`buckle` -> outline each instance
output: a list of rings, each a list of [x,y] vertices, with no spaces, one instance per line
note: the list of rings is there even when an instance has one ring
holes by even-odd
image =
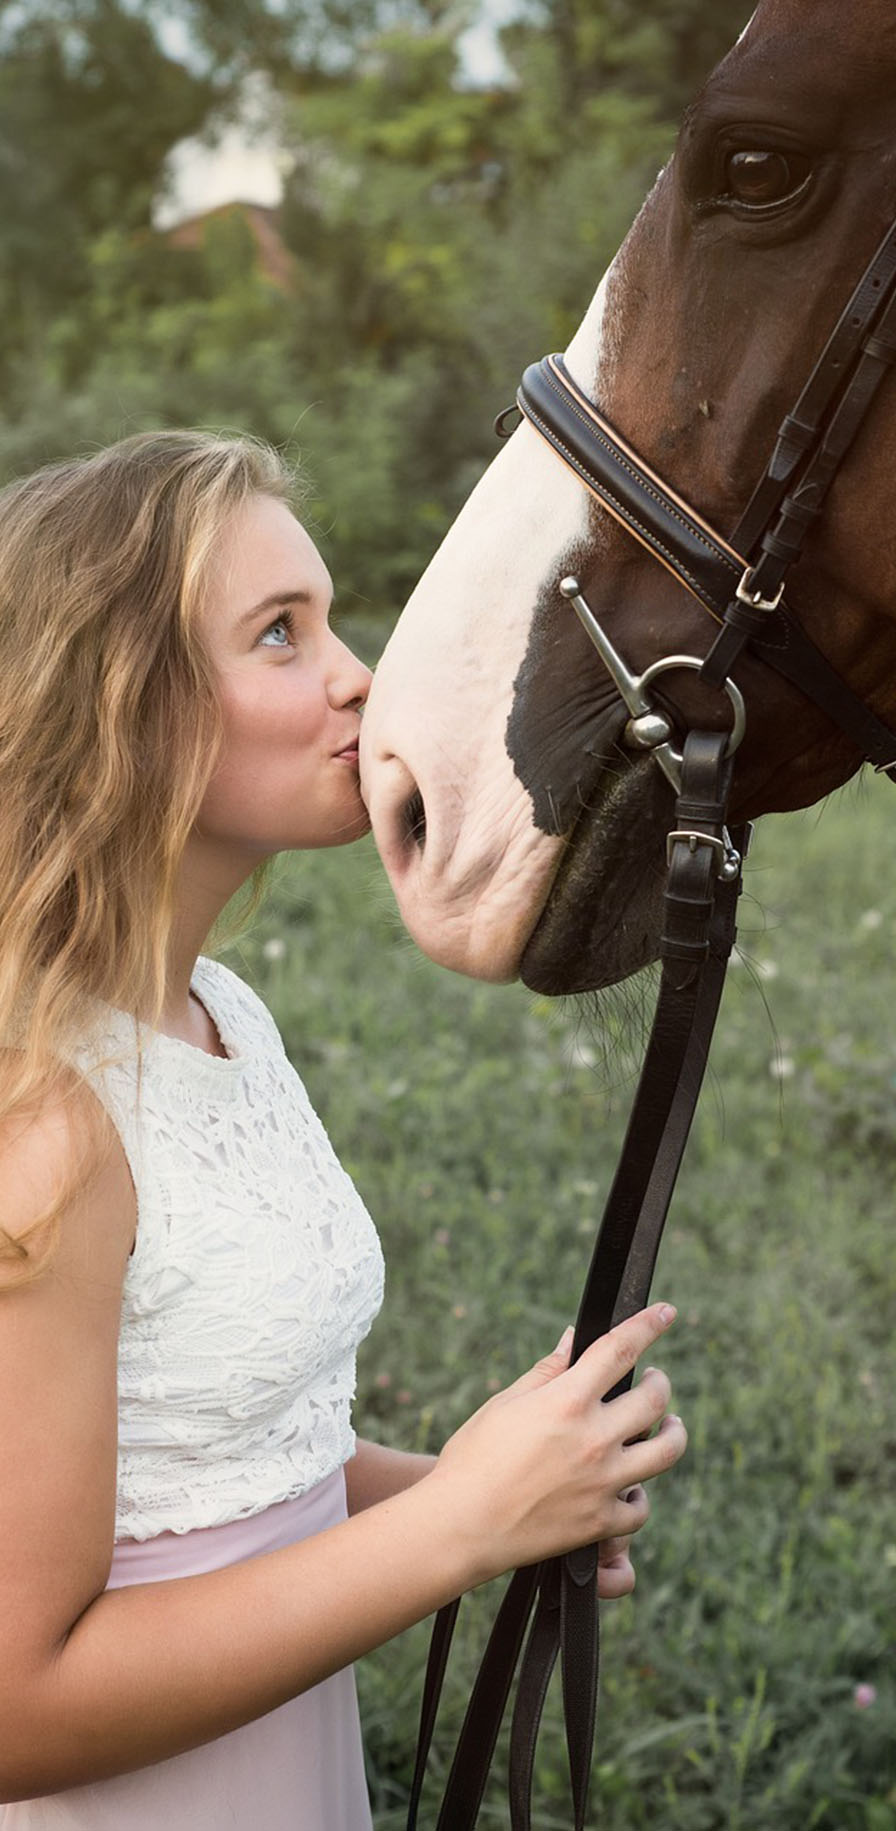
[[[739,875],[742,864],[742,857],[733,846],[726,826],[723,830],[724,837],[720,839],[701,831],[686,829],[678,829],[668,832],[666,840],[666,868],[671,868],[673,857],[673,846],[680,841],[687,842],[690,853],[694,855],[700,847],[709,847],[716,853],[716,869],[718,877],[727,883],[733,882]],[[753,829],[748,828],[744,850],[745,854]]]
[[[672,848],[677,841],[687,841],[690,854],[695,854],[699,847],[712,847],[718,855],[720,866],[727,855],[728,849],[722,840],[702,832],[691,830],[673,830],[668,833],[666,841],[666,857],[667,867],[672,861]]]
[[[747,565],[736,588],[735,595],[737,599],[755,609],[772,612],[779,607],[784,593],[784,581],[782,580],[774,597],[770,599],[762,597],[761,592],[750,589],[750,582],[755,576],[756,568]]]

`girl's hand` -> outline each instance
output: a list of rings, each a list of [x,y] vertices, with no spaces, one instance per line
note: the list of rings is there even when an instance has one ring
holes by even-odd
[[[614,1537],[601,1543],[599,1547],[597,1582],[598,1596],[603,1600],[617,1599],[631,1593],[635,1587],[636,1575],[630,1555],[631,1535]],[[642,1500],[645,1510],[649,1513],[649,1501],[642,1488],[640,1496],[633,1493],[628,1498]]]
[[[674,1319],[675,1310],[657,1303],[625,1321],[596,1342],[570,1367],[571,1330],[553,1352],[507,1389],[490,1400],[448,1440],[428,1481],[441,1484],[441,1516],[464,1541],[474,1584],[515,1567],[594,1541],[626,1540],[645,1523],[649,1509],[643,1483],[677,1462],[688,1441],[682,1420],[665,1412],[671,1390],[665,1373],[649,1367],[636,1386],[610,1400],[605,1397]],[[617,1547],[604,1570],[600,1593],[624,1594],[633,1585],[625,1550]]]

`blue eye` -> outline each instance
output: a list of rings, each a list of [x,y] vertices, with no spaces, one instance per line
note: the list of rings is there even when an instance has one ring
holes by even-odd
[[[259,645],[283,648],[291,646],[293,638],[293,620],[291,614],[285,610],[263,633],[259,639]]]

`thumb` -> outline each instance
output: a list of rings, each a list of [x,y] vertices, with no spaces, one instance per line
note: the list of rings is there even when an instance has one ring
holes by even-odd
[[[539,1361],[513,1384],[510,1390],[518,1393],[536,1389],[549,1383],[568,1368],[574,1333],[573,1327],[569,1325],[554,1350]]]

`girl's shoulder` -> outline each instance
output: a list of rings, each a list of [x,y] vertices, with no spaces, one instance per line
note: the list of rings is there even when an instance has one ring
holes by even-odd
[[[16,1110],[0,1122],[0,1183],[3,1189],[3,1209],[0,1227],[0,1291],[21,1284],[30,1259],[40,1262],[51,1246],[55,1271],[64,1265],[70,1273],[106,1270],[123,1277],[134,1233],[136,1207],[132,1180],[120,1144],[106,1125],[100,1105],[84,1080],[72,1070],[63,1069],[54,1083],[27,1111]],[[90,1215],[90,1228],[84,1226],[84,1215]]]

